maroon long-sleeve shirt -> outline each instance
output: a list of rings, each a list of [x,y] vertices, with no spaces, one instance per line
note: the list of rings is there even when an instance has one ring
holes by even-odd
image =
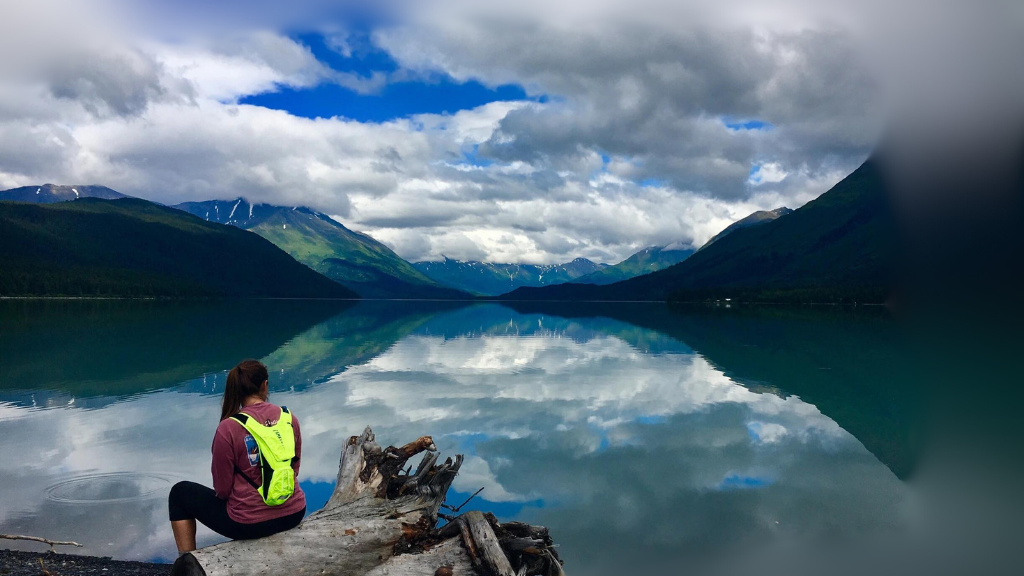
[[[212,445],[212,465],[213,487],[218,497],[227,500],[227,510],[229,517],[237,522],[248,524],[266,521],[299,512],[305,507],[305,495],[296,481],[294,494],[284,503],[278,506],[268,506],[254,487],[235,471],[236,467],[259,485],[261,481],[260,463],[255,441],[249,433],[239,422],[229,418],[220,422]],[[281,408],[267,401],[242,408],[242,412],[269,426],[276,424],[280,418]],[[301,437],[298,419],[293,414],[292,418],[295,440],[295,455],[292,466],[298,478],[301,450]]]

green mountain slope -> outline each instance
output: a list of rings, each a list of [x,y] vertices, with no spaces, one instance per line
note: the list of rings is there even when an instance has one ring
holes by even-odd
[[[782,207],[774,210],[754,212],[746,217],[733,223],[711,239],[697,250],[676,244],[665,246],[648,247],[635,253],[625,260],[619,263],[574,280],[575,283],[605,285],[625,280],[664,269],[679,263],[718,240],[736,230],[769,222],[792,212],[789,208]]]
[[[606,286],[572,284],[543,288],[521,288],[503,297],[509,299],[588,300],[699,300],[728,298],[755,301],[826,302],[883,302],[890,295],[895,283],[893,271],[898,248],[895,226],[881,175],[875,161],[869,160],[826,193],[792,213],[765,224],[738,229],[678,264],[657,272]]]
[[[383,244],[366,235],[352,231],[324,214],[302,207],[284,207],[265,204],[252,204],[241,198],[231,201],[189,202],[173,206],[206,220],[234,226],[254,232],[267,239],[304,264],[353,290],[364,297],[379,298],[421,298],[436,299],[465,298],[467,294],[444,287],[425,276]]]
[[[773,210],[757,211],[733,223],[717,234],[700,247],[697,251],[703,250],[715,242],[735,231],[740,229],[767,223],[793,212],[793,210],[786,207],[781,207]]]
[[[673,245],[666,247],[650,247],[639,251],[623,261],[574,280],[575,283],[604,285],[613,283],[660,270],[681,262],[694,253],[694,249],[677,247]]]
[[[0,296],[101,296],[343,298],[355,298],[356,294],[301,264],[262,237],[239,229],[208,223],[180,211],[137,199],[106,200],[87,198],[75,201],[41,205],[0,201]]]
[[[90,198],[113,199],[126,198],[127,196],[104,186],[82,185],[64,185],[44,184],[40,186],[27,186],[0,191],[0,201],[13,201],[46,204],[75,200],[79,198]]]
[[[598,264],[584,258],[579,258],[567,263],[554,265],[506,264],[471,261],[461,261],[445,258],[439,262],[422,261],[412,264],[421,272],[432,279],[444,285],[481,295],[496,295],[505,293],[522,286],[545,286],[564,283],[580,278],[604,268],[604,264]]]
[[[281,373],[273,376],[270,391],[297,391],[326,382],[351,367],[360,365],[383,353],[395,343],[421,327],[428,320],[445,311],[465,306],[465,302],[443,301],[426,302],[361,300],[349,309],[295,337],[263,359],[264,364],[281,369]]]

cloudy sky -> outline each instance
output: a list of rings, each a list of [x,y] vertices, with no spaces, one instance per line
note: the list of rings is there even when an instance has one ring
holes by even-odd
[[[891,28],[879,28],[879,12],[836,4],[721,2],[713,11],[685,2],[489,2],[446,0],[383,4],[370,11],[336,2],[224,2],[220,3],[101,0],[40,0],[30,3],[2,0],[0,9],[0,188],[43,183],[104,184],[125,193],[165,203],[243,196],[255,202],[309,205],[383,241],[409,260],[449,258],[552,263],[580,256],[613,263],[646,246],[679,242],[699,245],[732,221],[760,208],[797,207],[824,191],[868,157],[883,135],[894,73],[878,64],[912,52],[890,52],[886,39],[905,33],[902,24],[920,22],[920,13],[885,14]]]

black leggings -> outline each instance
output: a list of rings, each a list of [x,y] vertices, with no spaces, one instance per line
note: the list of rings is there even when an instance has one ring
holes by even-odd
[[[168,499],[169,519],[173,521],[195,519],[214,531],[233,540],[239,540],[261,538],[291,529],[299,525],[305,515],[305,509],[290,515],[261,522],[248,524],[236,522],[229,517],[226,507],[228,502],[217,497],[213,489],[193,482],[181,481],[172,486]]]

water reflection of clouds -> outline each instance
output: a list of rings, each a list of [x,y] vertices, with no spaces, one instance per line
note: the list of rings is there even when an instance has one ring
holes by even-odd
[[[538,333],[532,336],[435,337],[420,334],[403,338],[385,352],[320,384],[297,392],[274,392],[272,401],[289,406],[301,419],[304,435],[302,481],[333,482],[343,440],[371,423],[382,442],[399,443],[429,432],[443,451],[467,453],[467,462],[454,488],[467,494],[484,485],[487,501],[522,503],[521,516],[553,527],[568,559],[585,565],[629,557],[629,549],[668,552],[700,542],[718,545],[767,538],[778,532],[865,530],[894,523],[899,482],[851,436],[815,408],[797,398],[758,393],[738,385],[697,354],[644,354],[619,338],[598,334],[583,340]],[[217,398],[178,390],[141,395],[94,410],[68,408],[37,410],[0,405],[0,433],[8,440],[0,450],[0,481],[5,486],[0,515],[3,528],[88,541],[89,553],[138,558],[165,557],[172,548],[162,499],[120,503],[113,510],[45,501],[45,487],[76,474],[130,471],[167,474],[209,483],[209,448],[218,413]]]
[[[635,420],[651,420],[668,415],[698,411],[715,404],[738,403],[750,408],[753,424],[771,432],[784,428],[796,431],[801,438],[848,436],[831,420],[798,398],[756,393],[734,383],[698,355],[643,355],[617,337],[597,337],[582,343],[564,338],[528,338],[494,337],[448,339],[410,337],[398,343],[386,353],[346,372],[334,381],[348,386],[349,400],[356,406],[382,405],[401,421],[437,420],[443,429],[452,425],[445,419],[458,413],[457,423],[474,422],[473,430],[487,430],[496,435],[516,431],[521,435],[546,433],[562,425],[586,423],[604,429]]]

